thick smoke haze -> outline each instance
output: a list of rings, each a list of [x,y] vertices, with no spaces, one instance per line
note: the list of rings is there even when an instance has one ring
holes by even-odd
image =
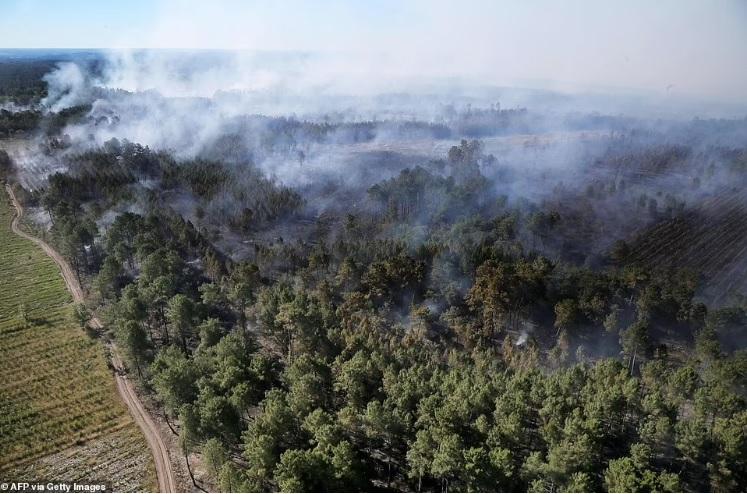
[[[701,1],[697,0],[613,3],[578,0],[567,2],[469,1],[382,0],[371,2],[326,1],[309,4],[300,0],[282,3],[228,0],[213,2],[163,0],[155,2],[136,1],[115,5],[81,1],[72,5],[43,2],[4,2],[0,8],[0,47],[53,47],[210,49],[315,53],[323,57],[322,67],[293,74],[311,85],[324,85],[334,81],[349,88],[395,91],[407,82],[439,79],[495,86],[516,86],[567,91],[644,92],[663,98],[693,97],[739,104],[747,100],[747,6],[738,0]],[[221,89],[278,83],[272,74],[238,63],[241,74],[252,68],[249,80],[223,82]],[[154,82],[145,82],[139,74],[130,72],[119,83],[130,88],[157,83],[162,74],[149,74]],[[199,77],[200,86],[216,88],[218,71],[207,71]],[[194,89],[175,86],[174,90],[192,93]]]
[[[549,153],[528,153],[535,161],[525,163],[524,139],[507,137],[486,142],[490,152],[524,170],[555,168],[566,171],[578,165],[578,156],[588,152],[576,132],[588,130],[618,131],[633,125],[663,130],[696,117],[745,116],[747,109],[736,105],[714,105],[679,97],[658,98],[643,94],[569,93],[473,84],[462,81],[424,78],[412,79],[391,91],[378,79],[366,80],[366,71],[356,71],[356,58],[340,54],[233,51],[137,50],[107,50],[96,61],[64,62],[45,77],[49,90],[41,106],[54,112],[80,103],[91,105],[84,119],[63,129],[75,150],[100,146],[112,139],[123,139],[172,153],[182,160],[211,154],[230,135],[242,144],[234,158],[257,165],[268,175],[290,186],[304,186],[332,179],[351,185],[367,186],[406,167],[444,156],[451,145],[470,134],[461,132],[454,120],[476,108],[529,108],[529,117],[521,117],[521,125],[500,131],[504,134],[549,133],[551,146],[563,145]],[[326,132],[322,142],[299,135],[286,145],[268,147],[264,141],[269,126],[278,126],[273,117],[343,127]],[[402,121],[453,128],[438,138],[430,131],[416,135],[402,131]],[[374,153],[387,153],[391,168],[376,175],[364,176]],[[598,127],[583,115],[591,112],[615,115],[618,120],[614,125]],[[347,126],[370,121],[369,136],[362,142],[350,137]],[[524,174],[523,184],[512,183],[512,189],[548,188],[532,174]],[[720,135],[721,145],[736,142],[743,136]],[[654,124],[641,119],[667,119]]]
[[[378,5],[365,20],[360,16],[369,10],[361,4],[322,3],[317,10],[302,9],[284,14],[268,4],[221,2],[209,5],[157,2],[138,40],[153,49],[121,48],[132,43],[118,42],[88,58],[62,63],[45,77],[49,93],[40,106],[53,113],[75,105],[85,105],[85,114],[62,129],[69,155],[102,146],[114,139],[141,144],[183,160],[206,158],[255,167],[272,181],[298,189],[315,213],[359,207],[368,187],[420,165],[441,174],[434,162],[445,159],[450,148],[462,139],[481,138],[490,160],[480,170],[495,186],[492,194],[513,204],[541,203],[549,198],[582,195],[588,185],[618,179],[592,166],[601,156],[625,144],[625,134],[636,133],[635,146],[647,147],[645,134],[673,145],[687,145],[694,118],[745,118],[747,106],[741,96],[744,64],[737,63],[747,45],[738,43],[745,33],[733,24],[745,14],[737,3],[663,3],[633,10],[601,8],[593,3],[573,2],[564,5],[467,2],[458,6],[447,2],[391,4],[391,11]],[[48,173],[64,167],[64,160],[31,154],[16,159],[35,183],[26,182],[33,190]],[[725,131],[699,130],[697,147],[738,145],[745,137],[744,125],[733,125]],[[228,194],[207,207],[208,213],[240,208]],[[704,36],[682,39],[682,32],[700,33]],[[640,190],[654,191],[660,186],[653,181]],[[322,25],[338,28],[322,34]],[[621,236],[628,225],[620,218]],[[126,37],[128,27],[116,31]],[[179,201],[193,204],[185,195]],[[195,207],[184,207],[189,216]]]
[[[381,80],[368,78],[366,71],[356,71],[356,58],[342,55],[224,51],[117,50],[104,52],[102,62],[93,67],[66,61],[46,77],[50,94],[42,103],[53,111],[83,103],[92,103],[91,117],[84,127],[68,129],[71,136],[101,144],[114,136],[160,148],[173,149],[186,156],[193,156],[211,140],[231,130],[236,118],[243,115],[289,116],[327,122],[399,119],[416,119],[433,122],[443,118],[446,107],[484,107],[499,102],[506,108],[526,107],[546,113],[595,112],[650,118],[732,117],[747,114],[746,106],[710,104],[672,95],[664,98],[643,94],[568,93],[501,87],[440,79],[411,79],[391,91]]]

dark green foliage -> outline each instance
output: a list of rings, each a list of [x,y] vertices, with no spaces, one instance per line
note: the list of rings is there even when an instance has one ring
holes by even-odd
[[[454,220],[456,212],[476,209],[483,205],[488,182],[480,173],[479,163],[483,161],[492,162],[495,158],[483,156],[480,143],[476,141],[462,141],[461,145],[452,147],[449,153],[448,177],[434,173],[425,168],[418,166],[412,169],[405,169],[398,176],[375,185],[368,190],[369,195],[382,206],[389,221],[420,221],[425,223]],[[442,162],[434,165],[445,166]]]
[[[53,113],[45,116],[42,126],[48,135],[59,135],[64,128],[68,125],[73,125],[81,122],[91,110],[91,105],[78,105],[71,107],[65,108],[56,113]]]
[[[26,110],[13,112],[3,109],[0,112],[0,137],[11,137],[17,134],[29,133],[37,129],[42,117],[41,112],[33,110]]]
[[[171,166],[165,170],[163,178],[163,183],[166,188],[173,188],[179,186],[185,186],[200,198],[211,199],[224,185],[229,178],[230,174],[224,167],[217,163],[198,160],[197,161]]]
[[[0,62],[0,97],[4,97],[24,104],[40,98],[46,96],[46,82],[43,81],[42,77],[53,69],[57,63],[53,60],[16,60],[11,59]]]
[[[5,181],[9,178],[13,171],[13,165],[12,160],[6,151],[0,148],[0,181]]]
[[[317,220],[314,233],[298,240],[265,240],[262,229],[292,223],[303,202],[297,192],[271,182],[249,166],[241,172],[226,163],[202,159],[183,162],[136,145],[111,141],[101,149],[73,157],[71,172],[53,176],[41,200],[54,219],[53,233],[85,273],[96,274],[94,288],[129,362],[155,392],[170,418],[179,422],[183,453],[202,452],[208,474],[223,490],[364,491],[382,490],[473,491],[691,491],[746,489],[747,358],[742,340],[745,324],[744,308],[712,310],[694,300],[698,280],[692,273],[668,269],[649,270],[627,263],[624,245],[615,248],[615,265],[586,265],[540,254],[532,249],[552,244],[566,225],[566,211],[548,207],[515,210],[490,195],[481,167],[496,165],[475,140],[452,147],[446,160],[409,169],[368,189],[375,211],[345,212],[327,222]],[[151,196],[146,214],[120,213],[101,234],[95,226],[96,213],[128,197],[144,177],[160,180],[165,190],[191,194],[209,214],[255,243],[242,261],[224,258],[208,234]],[[266,147],[292,146],[297,132],[309,132],[322,141],[331,129],[285,121]],[[237,200],[224,210],[209,210],[226,196]],[[350,139],[367,139],[368,126],[360,125]]]

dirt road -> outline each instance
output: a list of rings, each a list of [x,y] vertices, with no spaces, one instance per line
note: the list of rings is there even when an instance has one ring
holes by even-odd
[[[131,382],[125,375],[120,357],[114,345],[110,345],[112,357],[112,362],[116,370],[115,375],[117,390],[128,408],[132,416],[145,436],[153,455],[157,474],[159,491],[169,493],[178,492],[174,475],[168,451],[153,420],[145,409],[138,397]],[[46,242],[25,232],[19,228],[19,221],[23,214],[23,208],[17,200],[11,187],[6,184],[6,189],[16,211],[12,221],[11,227],[14,233],[33,242],[43,249],[45,253],[55,261],[75,302],[81,304],[84,300],[83,291],[69,263]],[[91,326],[98,328],[102,327],[100,320],[94,317],[90,322]]]

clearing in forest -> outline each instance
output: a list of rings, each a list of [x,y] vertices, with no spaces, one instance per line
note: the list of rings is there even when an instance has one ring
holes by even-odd
[[[103,346],[91,338],[73,322],[71,297],[54,262],[33,243],[14,234],[10,228],[13,211],[4,192],[0,204],[0,388],[0,479],[25,481],[39,479],[72,482],[102,482],[116,491],[151,490],[155,484],[155,474],[149,449],[141,432],[116,393],[115,382],[107,366]]]

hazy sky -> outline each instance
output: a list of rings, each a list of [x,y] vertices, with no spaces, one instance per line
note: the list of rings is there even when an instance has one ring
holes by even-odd
[[[196,1],[6,0],[0,1],[0,48],[215,48],[261,50],[295,50],[352,54],[358,62],[349,68],[376,77],[456,77],[493,85],[515,84],[538,87],[588,89],[639,89],[702,96],[725,101],[747,102],[747,0],[573,0],[563,1],[523,0],[370,0]]]

